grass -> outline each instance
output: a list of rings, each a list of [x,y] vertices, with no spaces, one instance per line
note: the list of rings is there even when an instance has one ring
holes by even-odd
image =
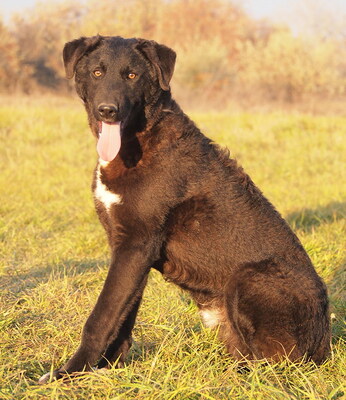
[[[299,365],[291,364],[268,366],[254,363],[248,372],[237,373],[237,364],[227,357],[214,332],[203,328],[195,306],[186,293],[164,281],[158,273],[151,273],[134,332],[135,343],[125,368],[83,375],[80,379],[64,384],[58,381],[42,387],[35,383],[42,374],[63,364],[78,346],[81,329],[97,297],[106,274],[109,256],[106,238],[94,211],[90,187],[92,171],[96,161],[95,142],[88,129],[84,112],[77,100],[60,99],[0,98],[1,186],[0,255],[1,290],[0,321],[0,400],[23,399],[251,399],[345,399],[346,364],[345,327],[346,302],[345,241],[346,190],[345,169],[346,139],[346,118],[277,113],[226,113],[194,114],[193,118],[205,133],[221,144],[227,145],[253,179],[287,219],[302,241],[317,269],[328,285],[333,317],[333,356],[319,368],[311,364]]]

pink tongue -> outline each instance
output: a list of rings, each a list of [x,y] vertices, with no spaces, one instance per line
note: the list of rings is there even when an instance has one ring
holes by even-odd
[[[97,151],[101,159],[105,161],[112,161],[117,155],[120,149],[121,145],[120,126],[120,122],[109,124],[102,122],[101,126],[101,130],[98,141],[97,146]]]

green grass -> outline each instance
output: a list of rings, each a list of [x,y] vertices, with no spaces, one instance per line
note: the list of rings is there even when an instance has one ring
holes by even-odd
[[[248,372],[240,374],[234,361],[228,358],[213,331],[203,328],[195,306],[184,292],[163,280],[157,272],[151,274],[134,332],[135,343],[125,368],[89,374],[69,383],[54,382],[43,387],[36,384],[37,378],[51,369],[61,366],[78,346],[81,329],[98,295],[107,271],[109,256],[105,235],[95,215],[90,188],[92,171],[96,161],[95,142],[87,126],[85,113],[77,100],[58,99],[0,98],[0,141],[1,145],[0,260],[1,285],[0,326],[0,399],[192,399],[345,399],[346,363],[345,337],[346,289],[345,257],[346,173],[345,166],[346,144],[346,118],[277,113],[261,114],[239,113],[194,114],[193,118],[207,135],[223,145],[227,145],[256,183],[287,219],[302,241],[320,274],[328,285],[333,315],[333,356],[319,368],[311,364],[266,366],[254,363]]]

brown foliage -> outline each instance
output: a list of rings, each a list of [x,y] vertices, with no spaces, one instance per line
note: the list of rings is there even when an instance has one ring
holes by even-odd
[[[40,3],[24,14],[14,17],[9,28],[0,23],[0,91],[21,90],[27,92],[47,90],[67,91],[70,87],[64,76],[61,60],[61,50],[65,42],[77,37],[98,34],[149,38],[173,47],[177,52],[178,58],[175,76],[173,83],[175,94],[190,105],[198,99],[199,104],[226,104],[231,97],[252,102],[265,100],[287,102],[303,101],[310,97],[346,96],[346,83],[345,46],[339,37],[330,38],[294,36],[288,29],[278,28],[269,24],[253,20],[236,4],[226,0],[117,0],[87,0],[82,3],[76,2]]]
[[[0,20],[0,55],[1,53],[0,62],[0,87],[6,90],[10,91],[14,89],[17,79],[19,72],[19,61],[17,55],[18,51],[17,42],[9,32]],[[15,79],[9,79],[9,77],[13,78]]]

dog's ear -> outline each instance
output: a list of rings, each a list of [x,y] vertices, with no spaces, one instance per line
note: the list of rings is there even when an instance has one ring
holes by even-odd
[[[170,89],[169,84],[173,74],[175,63],[176,57],[176,53],[171,49],[165,45],[161,45],[152,40],[138,39],[138,43],[136,44],[136,48],[151,62],[157,71],[159,80],[160,86],[163,90],[167,91]]]
[[[65,44],[63,51],[63,58],[66,75],[67,78],[70,79],[74,76],[76,66],[78,62],[85,53],[92,50],[97,47],[103,37],[98,35],[99,36],[87,37],[82,37],[78,39],[72,41]]]

